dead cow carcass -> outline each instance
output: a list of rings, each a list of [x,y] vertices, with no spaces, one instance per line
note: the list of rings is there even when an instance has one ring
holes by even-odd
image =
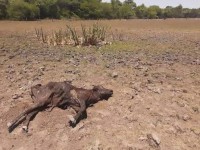
[[[12,121],[8,123],[8,128],[9,132],[13,132],[12,131],[19,123],[25,119],[23,127],[22,127],[24,131],[28,132],[28,126],[31,119],[34,116],[40,111],[47,109],[51,110],[55,107],[65,108],[69,106],[73,108],[76,112],[76,115],[73,117],[71,117],[69,122],[71,126],[75,126],[84,115],[86,115],[86,108],[92,104],[96,103],[101,100],[105,99],[106,100],[113,95],[113,90],[107,89],[102,86],[94,86],[93,89],[89,89],[78,88],[72,85],[71,82],[65,81],[63,82],[49,82],[48,84],[44,85],[38,84],[32,87],[31,88],[31,96],[35,104],[24,111]]]

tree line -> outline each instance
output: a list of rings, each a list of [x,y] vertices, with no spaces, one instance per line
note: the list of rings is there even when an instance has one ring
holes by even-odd
[[[103,2],[100,0],[0,0],[0,20],[6,19],[17,20],[33,20],[49,18],[52,19],[131,19],[136,18],[143,19],[176,18],[200,18],[200,9],[194,9],[184,8],[180,5],[176,7],[168,6],[165,8],[161,8],[155,5],[147,7],[143,4],[138,6],[133,0],[125,0],[123,3],[118,0],[113,0],[109,3]]]

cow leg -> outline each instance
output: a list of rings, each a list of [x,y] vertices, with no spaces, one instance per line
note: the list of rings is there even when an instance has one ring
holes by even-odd
[[[78,113],[80,109],[80,107],[76,106],[71,106],[73,110],[74,109],[76,113]],[[84,111],[81,116],[82,119],[87,118],[87,113],[88,112]]]
[[[45,111],[50,112],[57,106],[54,105],[52,106]]]
[[[6,125],[8,125],[8,128],[9,132],[12,132],[13,128],[14,130],[15,125],[23,116],[27,115],[35,110],[36,110],[48,104],[47,103],[46,101],[40,101],[40,102],[29,108],[23,112],[18,116],[11,122],[10,122]]]
[[[32,112],[27,115],[26,118],[25,122],[24,122],[22,127],[23,131],[28,132],[28,127],[30,122],[33,118],[35,115],[36,117],[36,115],[39,111],[40,110],[36,110]]]
[[[86,106],[85,101],[81,101],[80,106],[80,108],[78,112],[75,116],[70,118],[70,122],[69,120],[70,125],[74,127],[76,124],[81,115],[85,112],[86,112]]]
[[[77,114],[80,109],[80,107],[76,106],[69,106],[73,109],[74,109]]]

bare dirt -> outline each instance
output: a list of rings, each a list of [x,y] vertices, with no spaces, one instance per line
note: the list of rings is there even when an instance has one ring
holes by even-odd
[[[112,29],[116,36],[121,41],[105,46],[100,49],[93,47],[76,48],[71,46],[48,46],[37,41],[34,34],[34,30],[35,26],[43,26],[50,30],[54,27],[56,21],[52,22],[48,21],[40,22],[0,22],[0,108],[0,150],[44,150],[48,149],[53,150],[71,149],[76,150],[145,150],[149,149],[176,150],[200,150],[200,20],[155,20],[147,21],[141,20],[127,21],[123,20],[121,21],[105,21],[104,24],[115,25]],[[74,85],[81,87],[90,88],[94,85],[100,84],[107,88],[113,89],[114,93],[113,97],[106,101],[102,101],[87,109],[88,116],[87,119],[83,120],[74,128],[69,127],[68,122],[69,120],[67,116],[74,113],[71,109],[67,110],[63,110],[56,108],[51,112],[40,112],[30,124],[28,134],[21,133],[21,124],[11,133],[8,133],[6,124],[15,117],[32,103],[29,93],[31,86],[40,83],[44,84],[50,81],[62,81],[64,80],[72,80]],[[64,26],[65,22],[60,25],[58,20],[59,27]],[[74,24],[79,24],[75,20]]]

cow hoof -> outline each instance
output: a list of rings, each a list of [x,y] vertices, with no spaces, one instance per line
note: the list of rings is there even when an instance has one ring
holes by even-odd
[[[74,128],[76,126],[76,122],[69,121],[69,125]]]
[[[10,121],[8,124],[7,122],[7,125],[9,133],[11,133],[13,129],[13,125]]]
[[[70,126],[74,127],[76,125],[76,121],[73,116],[69,115],[68,118],[69,118],[69,122]]]
[[[68,116],[68,117],[70,121],[71,122],[75,124],[76,122],[76,121],[73,116],[69,115]]]
[[[10,128],[12,124],[11,122],[8,122],[7,125],[8,128]]]
[[[28,133],[26,132],[28,132],[28,127],[26,126],[22,126],[22,132]]]

